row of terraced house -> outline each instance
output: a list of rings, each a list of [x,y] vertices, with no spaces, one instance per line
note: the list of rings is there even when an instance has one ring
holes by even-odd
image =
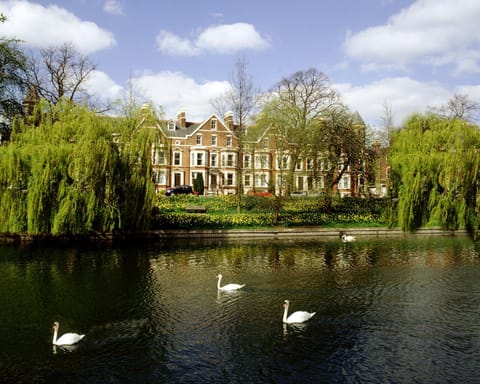
[[[253,139],[243,141],[241,147],[237,133],[238,128],[234,123],[233,113],[228,113],[221,119],[214,113],[202,122],[192,122],[187,120],[185,111],[180,111],[175,119],[157,121],[158,128],[164,137],[161,144],[156,144],[152,150],[153,179],[157,193],[161,192],[172,186],[183,185],[193,185],[193,180],[201,175],[204,182],[204,194],[237,194],[240,183],[244,193],[268,191],[273,184],[277,192],[282,190],[281,186],[285,181],[284,176],[289,160],[283,153],[281,157],[276,149],[273,136],[266,130]],[[295,164],[293,190],[306,195],[314,195],[322,192],[324,188],[323,176],[313,178],[313,165],[311,159],[303,159]],[[339,181],[337,190],[341,196],[345,196],[362,194],[367,188],[361,173],[351,173],[349,168]],[[241,184],[236,178],[242,177]],[[364,124],[359,115],[359,122]]]

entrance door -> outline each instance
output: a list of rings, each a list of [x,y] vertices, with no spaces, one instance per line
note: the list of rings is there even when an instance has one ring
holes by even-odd
[[[299,191],[303,191],[304,188],[303,177],[298,177],[297,179],[297,183],[298,189]]]
[[[180,173],[175,173],[174,176],[174,186],[177,186],[182,184],[182,174]]]

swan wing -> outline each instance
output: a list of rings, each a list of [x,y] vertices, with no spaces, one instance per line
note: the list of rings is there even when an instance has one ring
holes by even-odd
[[[56,345],[71,345],[76,343],[80,341],[86,335],[81,335],[74,333],[65,333],[56,341]]]
[[[230,283],[220,288],[220,290],[224,291],[228,291],[240,289],[246,285],[244,284],[240,284]]]
[[[314,316],[316,312],[311,313],[304,311],[297,311],[293,313],[286,319],[286,323],[302,323],[308,320]]]

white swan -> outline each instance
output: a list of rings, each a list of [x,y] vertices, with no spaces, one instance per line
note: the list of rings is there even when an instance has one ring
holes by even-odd
[[[297,311],[293,313],[289,316],[287,318],[287,315],[289,307],[289,300],[285,300],[285,303],[283,304],[284,308],[283,322],[288,324],[301,323],[308,321],[311,318],[317,313],[315,312],[311,313],[304,311]]]
[[[220,286],[221,282],[222,276],[220,273],[217,277],[218,279],[217,286],[218,290],[225,291],[231,291],[240,289],[246,285],[244,284],[239,284],[231,283],[226,285],[222,287]]]
[[[356,241],[356,237],[352,235],[350,235],[342,234],[341,238],[344,243],[348,242],[352,242]]]
[[[66,333],[62,335],[59,339],[57,339],[59,324],[58,322],[54,322],[53,329],[54,329],[53,340],[53,344],[61,346],[62,345],[70,345],[75,344],[84,338],[85,335],[81,335],[74,333]]]

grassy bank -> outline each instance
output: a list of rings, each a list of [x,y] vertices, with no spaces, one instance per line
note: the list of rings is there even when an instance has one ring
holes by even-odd
[[[281,200],[277,221],[275,208],[279,201],[272,197],[243,196],[241,200],[240,209],[237,208],[238,197],[234,195],[226,195],[212,197],[188,195],[180,195],[169,197],[158,195],[152,229],[212,229],[257,228],[271,227],[277,225],[288,227],[305,226],[320,226],[329,228],[344,227],[386,227],[385,213],[388,201],[381,199],[364,199],[352,198],[334,199],[331,205],[327,206],[323,197],[304,197],[286,198]],[[206,208],[204,213],[188,213],[187,208],[193,206]]]

